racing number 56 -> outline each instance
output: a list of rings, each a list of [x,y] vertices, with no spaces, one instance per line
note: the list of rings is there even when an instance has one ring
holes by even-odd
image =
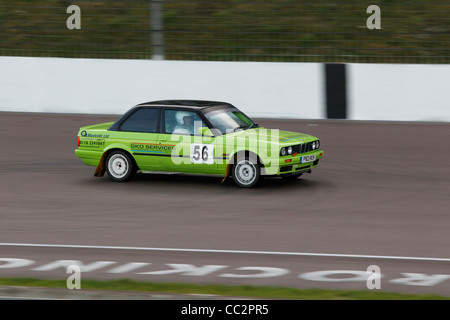
[[[194,148],[193,157],[194,161],[199,161],[201,156],[202,160],[205,161],[208,159],[207,146],[204,146],[203,145],[201,154],[199,150],[201,146],[199,145],[195,145]]]
[[[213,164],[213,158],[214,154],[213,152],[214,148],[213,145],[209,144],[191,144],[191,150],[190,154],[191,162],[201,164],[201,163],[208,164]]]

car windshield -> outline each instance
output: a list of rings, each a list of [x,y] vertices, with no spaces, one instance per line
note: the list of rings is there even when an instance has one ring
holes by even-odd
[[[247,116],[237,109],[224,109],[220,110],[209,112],[205,114],[206,117],[213,126],[215,128],[221,131],[222,135],[223,134],[234,132],[240,129],[244,130],[247,129],[259,126],[255,123]]]

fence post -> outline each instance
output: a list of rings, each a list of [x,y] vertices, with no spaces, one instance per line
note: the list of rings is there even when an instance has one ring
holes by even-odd
[[[163,27],[162,10],[162,0],[151,0],[151,36],[152,58],[154,60],[164,60],[164,44],[163,31],[164,25]]]

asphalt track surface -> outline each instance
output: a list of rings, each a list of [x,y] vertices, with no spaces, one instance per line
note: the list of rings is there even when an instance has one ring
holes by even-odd
[[[325,155],[316,169],[297,180],[265,179],[259,187],[252,189],[238,189],[230,179],[221,184],[221,177],[183,175],[139,174],[129,183],[114,183],[106,177],[96,179],[93,175],[95,168],[83,165],[74,153],[77,132],[80,126],[115,120],[119,116],[21,113],[0,113],[0,277],[68,278],[67,271],[56,262],[63,260],[78,261],[91,269],[83,269],[82,278],[105,279],[130,278],[149,281],[265,285],[304,288],[353,289],[369,290],[362,276],[370,265],[378,265],[382,274],[381,290],[411,293],[432,293],[450,296],[450,211],[450,125],[445,123],[369,122],[316,120],[283,120],[257,119],[261,126],[312,134],[320,138]],[[14,266],[11,259],[25,263]]]

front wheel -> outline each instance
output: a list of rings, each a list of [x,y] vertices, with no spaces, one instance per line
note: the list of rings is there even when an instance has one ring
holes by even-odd
[[[234,181],[239,187],[248,188],[254,187],[258,183],[260,179],[260,168],[258,164],[254,163],[247,158],[243,159],[239,159],[233,166],[232,175]]]
[[[118,150],[110,153],[106,160],[106,170],[109,178],[114,181],[119,182],[130,180],[133,176],[135,172],[135,167],[133,159],[131,158],[129,154],[123,151]]]

